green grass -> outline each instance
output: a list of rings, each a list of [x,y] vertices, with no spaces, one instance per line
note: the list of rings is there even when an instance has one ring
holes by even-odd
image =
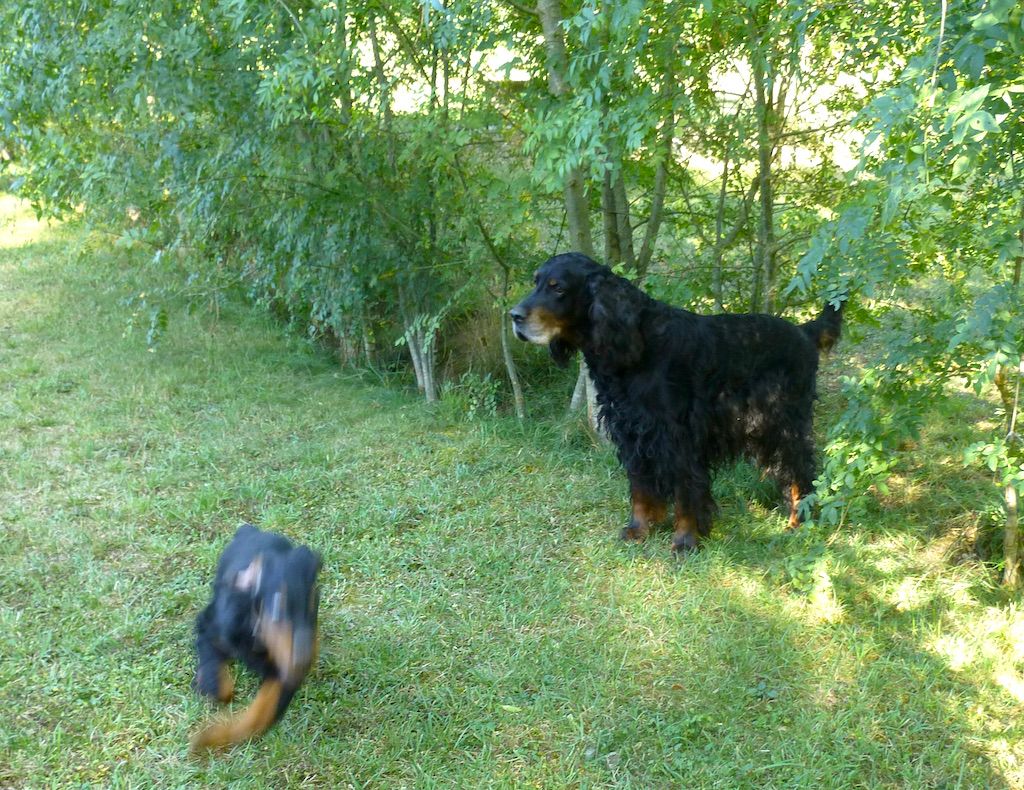
[[[981,518],[994,490],[959,467],[958,452],[985,410],[963,398],[940,405],[918,452],[910,452],[888,499],[839,531],[785,533],[782,513],[759,503],[757,482],[742,468],[719,481],[722,511],[707,550],[683,562],[672,561],[664,531],[639,548],[615,539],[626,512],[624,477],[609,452],[590,448],[570,427],[538,419],[523,427],[507,417],[465,424],[405,393],[364,383],[259,314],[236,305],[213,317],[172,308],[168,332],[154,354],[127,327],[125,297],[152,287],[139,260],[77,229],[39,226],[9,197],[0,203],[0,744],[0,786],[505,787],[995,787],[1024,785],[1024,613],[994,589],[992,571],[957,551],[957,536]],[[320,550],[324,557],[321,662],[283,721],[263,738],[206,763],[187,758],[187,738],[215,709],[190,693],[193,618],[206,599],[216,557],[242,519],[279,530]],[[244,705],[256,684],[243,676],[238,695]]]

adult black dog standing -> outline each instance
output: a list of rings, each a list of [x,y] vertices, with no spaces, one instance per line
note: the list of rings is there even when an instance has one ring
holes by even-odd
[[[195,753],[224,748],[263,732],[282,716],[316,658],[319,597],[317,578],[322,562],[317,554],[305,546],[296,546],[284,536],[246,524],[240,527],[220,557],[213,586],[213,599],[196,619],[196,640],[198,664],[193,685],[198,692],[226,703],[234,697],[234,682],[227,663],[237,659],[263,679],[252,705],[235,717],[210,724],[192,738],[191,750]]]
[[[628,281],[579,252],[550,257],[535,274],[535,289],[510,312],[517,338],[548,347],[555,362],[564,367],[577,350],[582,351],[595,384],[600,418],[615,445],[629,480],[632,515],[621,536],[628,540],[644,540],[652,525],[666,518],[669,503],[674,504],[674,552],[692,551],[710,532],[715,505],[710,487],[714,468],[745,455],[780,482],[788,498],[790,527],[799,524],[799,501],[811,492],[815,469],[812,423],[819,353],[831,349],[839,338],[843,305],[827,304],[819,317],[800,326],[767,314],[698,315],[655,300]]]

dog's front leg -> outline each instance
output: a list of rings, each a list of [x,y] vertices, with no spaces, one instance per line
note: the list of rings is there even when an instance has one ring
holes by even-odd
[[[639,542],[645,540],[649,533],[650,527],[664,520],[667,513],[667,505],[665,500],[649,493],[636,484],[631,483],[630,491],[631,499],[631,517],[629,523],[622,530],[620,535],[623,540]]]

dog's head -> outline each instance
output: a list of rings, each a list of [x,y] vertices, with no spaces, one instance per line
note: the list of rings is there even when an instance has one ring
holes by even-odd
[[[286,686],[297,686],[302,682],[316,656],[319,597],[317,577],[321,567],[321,558],[305,546],[296,546],[287,551],[265,551],[255,556],[249,565],[235,575],[234,588],[248,595],[252,604],[254,636],[264,645]]]
[[[536,273],[534,290],[510,311],[515,335],[521,340],[547,346],[555,362],[564,368],[577,350],[581,349],[614,368],[627,368],[636,363],[643,355],[644,343],[639,323],[640,300],[644,298],[642,292],[626,280],[581,253],[566,253],[549,258]]]

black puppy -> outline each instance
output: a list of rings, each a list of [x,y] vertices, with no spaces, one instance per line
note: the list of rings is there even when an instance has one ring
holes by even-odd
[[[247,524],[240,527],[220,558],[213,586],[213,599],[196,620],[198,664],[193,685],[198,692],[226,703],[233,698],[234,684],[227,662],[238,659],[264,680],[251,706],[235,717],[208,725],[191,739],[192,752],[221,749],[263,732],[281,717],[316,658],[319,594],[316,580],[322,564],[319,555],[304,546],[296,546],[285,537]]]

